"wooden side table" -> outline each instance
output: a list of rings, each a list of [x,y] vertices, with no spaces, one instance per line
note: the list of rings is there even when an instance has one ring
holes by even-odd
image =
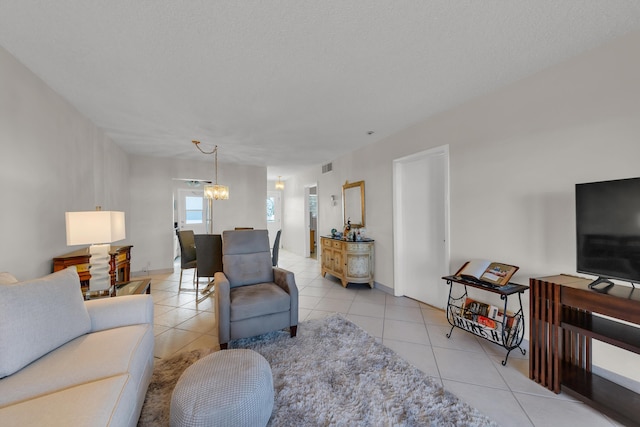
[[[76,266],[80,279],[81,285],[88,288],[91,275],[89,270],[90,258],[89,248],[87,247],[53,258],[53,272],[59,271],[71,266]],[[130,251],[133,245],[127,245],[123,246],[111,246],[110,255],[110,267],[111,287],[120,282],[125,282],[130,280]]]

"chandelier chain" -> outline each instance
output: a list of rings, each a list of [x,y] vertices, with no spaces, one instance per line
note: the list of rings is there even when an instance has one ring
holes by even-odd
[[[219,184],[218,183],[217,176],[218,178],[218,171],[217,152],[218,148],[217,144],[212,150],[208,152],[203,150],[199,145],[201,142],[196,140],[192,140],[192,141],[198,150],[204,154],[208,155],[210,154],[214,154],[215,170],[215,185]]]

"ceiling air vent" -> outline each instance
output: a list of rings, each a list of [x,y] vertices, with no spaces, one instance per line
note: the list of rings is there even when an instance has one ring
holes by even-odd
[[[322,172],[323,174],[332,171],[332,163],[329,163],[322,165]]]

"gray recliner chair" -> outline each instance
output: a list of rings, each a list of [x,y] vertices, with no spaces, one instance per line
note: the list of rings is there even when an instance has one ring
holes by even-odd
[[[215,274],[215,308],[220,348],[226,349],[230,340],[250,337],[281,329],[289,328],[291,337],[295,337],[297,331],[298,315],[298,291],[293,273],[278,267],[273,267],[267,230],[223,231],[223,271]]]

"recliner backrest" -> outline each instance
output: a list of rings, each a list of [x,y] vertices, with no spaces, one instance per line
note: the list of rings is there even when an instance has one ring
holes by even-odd
[[[231,287],[234,287],[269,282],[273,282],[273,269],[271,255],[267,230],[242,230],[234,231],[228,230],[223,232],[223,272],[228,279]]]

